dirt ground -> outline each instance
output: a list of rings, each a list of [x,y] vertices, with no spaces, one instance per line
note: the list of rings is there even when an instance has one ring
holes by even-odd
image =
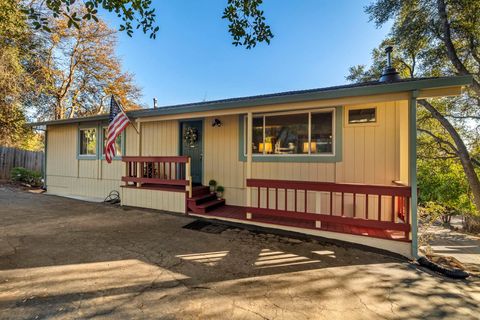
[[[46,195],[36,194],[0,187],[0,319],[264,319],[478,319],[480,312],[480,282],[477,278],[466,281],[453,281],[425,271],[406,261],[357,249],[331,245],[313,241],[302,241],[266,234],[258,234],[239,229],[228,229],[219,234],[209,233],[181,228],[195,219],[145,210],[115,207]]]

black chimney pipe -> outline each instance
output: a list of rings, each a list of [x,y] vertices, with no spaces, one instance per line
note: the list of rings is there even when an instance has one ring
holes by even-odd
[[[387,56],[387,65],[383,71],[383,72],[379,80],[381,82],[392,82],[397,81],[402,79],[396,69],[392,66],[392,61],[391,54],[393,50],[393,46],[389,46],[385,48],[385,52]]]

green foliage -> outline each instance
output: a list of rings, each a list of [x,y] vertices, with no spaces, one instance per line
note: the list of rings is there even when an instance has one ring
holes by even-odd
[[[82,21],[99,21],[98,13],[99,7],[115,14],[122,20],[119,30],[126,32],[128,36],[132,36],[135,29],[141,29],[145,34],[149,34],[150,38],[155,39],[159,28],[156,24],[156,14],[151,0],[83,0],[81,5],[87,9],[81,13],[75,10],[79,2],[74,0],[50,0],[42,2],[36,1],[26,2],[23,11],[28,17],[35,29],[51,32],[52,28],[51,17],[55,18],[66,17],[68,27],[81,28]],[[270,27],[265,22],[264,12],[259,8],[263,0],[228,0],[228,4],[223,13],[222,19],[227,19],[230,23],[228,27],[235,46],[244,46],[248,49],[254,48],[257,44],[265,41],[268,45],[273,37]]]
[[[77,5],[75,0],[51,0],[43,2],[39,5],[35,2],[31,2],[23,9],[35,28],[50,32],[51,28],[49,17],[51,14],[55,19],[63,16],[68,19],[68,27],[80,28],[80,24],[82,20],[93,20],[98,22],[98,10],[100,7],[117,15],[123,21],[120,25],[120,30],[126,32],[128,36],[132,36],[134,28],[138,30],[140,27],[145,34],[149,33],[151,38],[155,38],[159,28],[155,23],[156,14],[151,0],[134,0],[130,1],[120,0],[87,0],[83,1],[86,11],[81,14],[73,8]]]
[[[259,8],[263,1],[264,0],[228,0],[228,5],[225,9],[222,18],[227,19],[230,23],[228,27],[229,31],[233,38],[232,44],[236,46],[242,45],[249,49],[255,47],[257,43],[266,42],[268,45],[273,37],[270,27],[265,22],[264,12]]]
[[[413,77],[428,77],[472,74],[474,78],[472,86],[460,97],[424,100],[419,100],[417,113],[419,172],[420,203],[424,205],[428,202],[433,201],[447,210],[473,214],[480,212],[480,182],[478,178],[480,167],[479,155],[480,131],[480,1],[464,0],[375,0],[365,9],[372,21],[379,27],[390,21],[393,22],[389,35],[372,53],[373,62],[371,66],[360,65],[352,67],[347,77],[348,81],[363,81],[378,80],[385,65],[385,56],[382,49],[388,45],[394,45],[393,64],[404,78]]]
[[[428,160],[418,160],[418,167],[419,204],[426,207],[431,202],[433,202],[449,211],[453,211],[459,214],[463,214],[473,211],[474,207],[469,195],[469,186],[464,174],[462,166],[455,159],[441,160],[443,159],[435,160],[430,159]]]
[[[212,180],[209,181],[209,186],[216,186],[217,184],[217,182],[216,181],[212,179]]]
[[[224,191],[224,187],[222,186],[217,186],[216,189],[217,192],[223,193]]]
[[[42,182],[42,177],[40,172],[35,171],[23,168],[24,167],[16,167],[12,169],[11,174],[11,180],[14,181],[26,183],[32,186],[37,187],[41,186]]]

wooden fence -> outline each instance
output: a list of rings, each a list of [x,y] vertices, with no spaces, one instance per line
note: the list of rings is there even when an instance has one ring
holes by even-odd
[[[7,147],[0,146],[0,179],[9,179],[12,168],[17,167],[23,167],[27,169],[43,172],[44,152],[36,152]]]

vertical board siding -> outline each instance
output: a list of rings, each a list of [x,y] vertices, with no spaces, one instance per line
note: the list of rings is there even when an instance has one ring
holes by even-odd
[[[142,123],[142,156],[175,156],[179,154],[179,123],[175,120],[170,121],[159,121]]]
[[[212,127],[211,124],[215,117],[205,118],[204,133],[204,155],[203,159],[204,163],[203,184],[208,185],[209,180],[214,179],[220,185],[225,187],[224,197],[228,204],[237,205],[245,205],[245,198],[244,179],[246,172],[245,163],[239,160],[239,156],[238,115],[217,117],[222,123],[222,127]]]
[[[22,167],[31,170],[44,173],[43,172],[44,153],[24,150],[15,148],[7,147],[0,146],[0,179],[11,179],[11,170],[16,167]]]
[[[122,193],[122,205],[147,208],[181,213],[185,212],[185,192],[175,192],[152,190],[129,188],[123,188]]]
[[[342,122],[343,138],[342,144],[343,158],[340,162],[333,163],[321,162],[252,162],[252,177],[259,179],[293,180],[327,182],[391,185],[393,180],[401,180],[407,183],[408,170],[408,106],[406,101],[390,102],[348,106],[345,108],[377,107],[377,122],[373,124],[348,125],[347,120],[348,111],[343,113],[345,117]],[[103,160],[76,160],[77,125],[49,126],[47,163],[48,185],[54,190],[88,196],[104,197],[113,187],[118,189],[124,168],[119,161],[109,165]],[[203,185],[207,185],[210,179],[214,179],[225,188],[224,196],[229,205],[245,205],[246,194],[245,185],[246,163],[239,160],[239,126],[238,115],[206,117],[204,121]],[[142,122],[141,156],[173,156],[179,154],[179,121],[175,120]],[[126,192],[130,205],[181,212],[184,208],[184,201],[167,205],[173,198],[172,193],[142,190],[130,191]],[[306,202],[308,212],[326,213],[330,211],[330,194],[323,192],[308,192]],[[294,193],[290,190],[285,194],[285,190],[269,190],[269,206],[284,208],[286,195],[288,200],[287,210],[294,210]],[[128,126],[126,138],[126,155],[138,155],[138,136],[133,127]],[[355,212],[357,217],[364,216],[366,201],[365,196],[357,195]],[[345,194],[344,215],[353,216],[353,195]],[[341,194],[336,192],[333,196],[332,212],[336,215],[341,215]],[[387,219],[391,212],[391,198],[385,197],[382,201],[382,219]],[[378,202],[376,196],[370,196],[368,203],[370,212],[376,212]],[[298,193],[297,209],[303,211],[305,204],[305,196],[303,192]],[[252,188],[252,205],[257,206],[257,190]],[[217,117],[223,124],[219,127],[212,127],[211,123]],[[260,207],[267,207],[266,197],[261,197]],[[267,191],[263,188],[261,192],[265,195]],[[275,198],[278,193],[278,205]]]

